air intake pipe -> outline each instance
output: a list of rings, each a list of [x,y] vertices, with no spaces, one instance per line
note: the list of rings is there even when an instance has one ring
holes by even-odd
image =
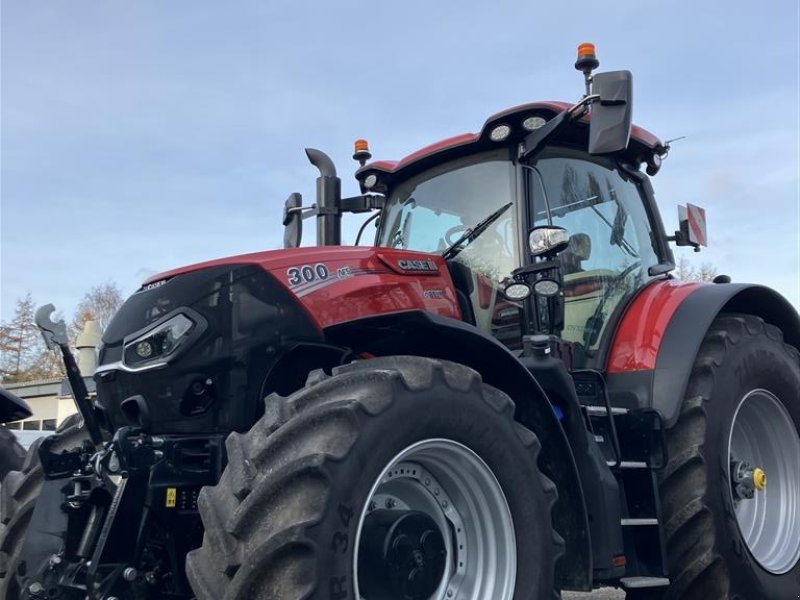
[[[341,180],[337,177],[335,165],[330,157],[322,151],[306,147],[305,151],[310,162],[319,170],[320,174],[316,181],[317,245],[341,245]]]

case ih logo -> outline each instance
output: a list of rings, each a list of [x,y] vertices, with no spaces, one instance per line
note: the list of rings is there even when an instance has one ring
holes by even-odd
[[[438,272],[438,268],[432,260],[420,260],[402,259],[397,262],[399,268],[406,271],[427,272]]]

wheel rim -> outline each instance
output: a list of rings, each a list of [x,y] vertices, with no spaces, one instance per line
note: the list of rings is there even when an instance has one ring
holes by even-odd
[[[354,561],[354,575],[356,598],[372,600],[368,595],[362,595],[362,589],[368,588],[364,571],[359,579],[359,561],[363,563],[370,533],[370,513],[382,509],[421,513],[438,527],[444,546],[444,569],[433,588],[420,597],[426,600],[510,600],[513,596],[516,574],[516,547],[513,523],[509,507],[500,485],[491,470],[479,456],[461,443],[445,439],[430,439],[413,444],[399,453],[388,463],[372,486],[358,523]]]
[[[790,571],[800,559],[800,434],[787,410],[775,395],[763,389],[756,389],[744,396],[734,415],[729,440],[728,480],[733,482],[732,464],[739,462],[763,469],[767,477],[765,489],[755,492],[751,499],[739,498],[731,485],[731,495],[740,532],[752,556],[766,571],[779,575]]]

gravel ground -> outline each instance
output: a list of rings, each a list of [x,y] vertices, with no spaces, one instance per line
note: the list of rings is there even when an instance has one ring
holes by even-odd
[[[602,588],[590,593],[564,592],[562,594],[563,600],[624,600],[625,595],[623,591],[613,588]]]

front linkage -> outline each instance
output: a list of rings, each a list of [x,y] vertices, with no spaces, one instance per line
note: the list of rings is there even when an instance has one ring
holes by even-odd
[[[191,598],[192,594],[183,572],[183,555],[201,543],[203,530],[197,512],[197,495],[202,486],[216,483],[221,469],[224,448],[222,435],[212,439],[184,437],[159,438],[142,433],[136,428],[124,427],[97,452],[88,441],[71,451],[56,454],[43,444],[40,454],[45,480],[22,552],[22,561],[29,565],[41,565],[36,572],[16,572],[24,598],[87,598],[99,600],[113,598]]]
[[[59,450],[59,436],[45,438],[38,449],[44,480],[15,572],[6,575],[16,578],[16,588],[24,600],[49,598],[107,600],[114,598],[189,598],[193,596],[184,574],[183,558],[189,550],[201,545],[203,530],[197,510],[197,496],[202,486],[216,484],[225,461],[224,435],[152,437],[133,427],[124,427],[116,431],[110,440],[101,428],[102,416],[90,400],[68,345],[63,324],[49,321],[53,308],[49,305],[38,312],[37,321],[47,341],[61,350],[74,396],[90,438],[71,450]]]

